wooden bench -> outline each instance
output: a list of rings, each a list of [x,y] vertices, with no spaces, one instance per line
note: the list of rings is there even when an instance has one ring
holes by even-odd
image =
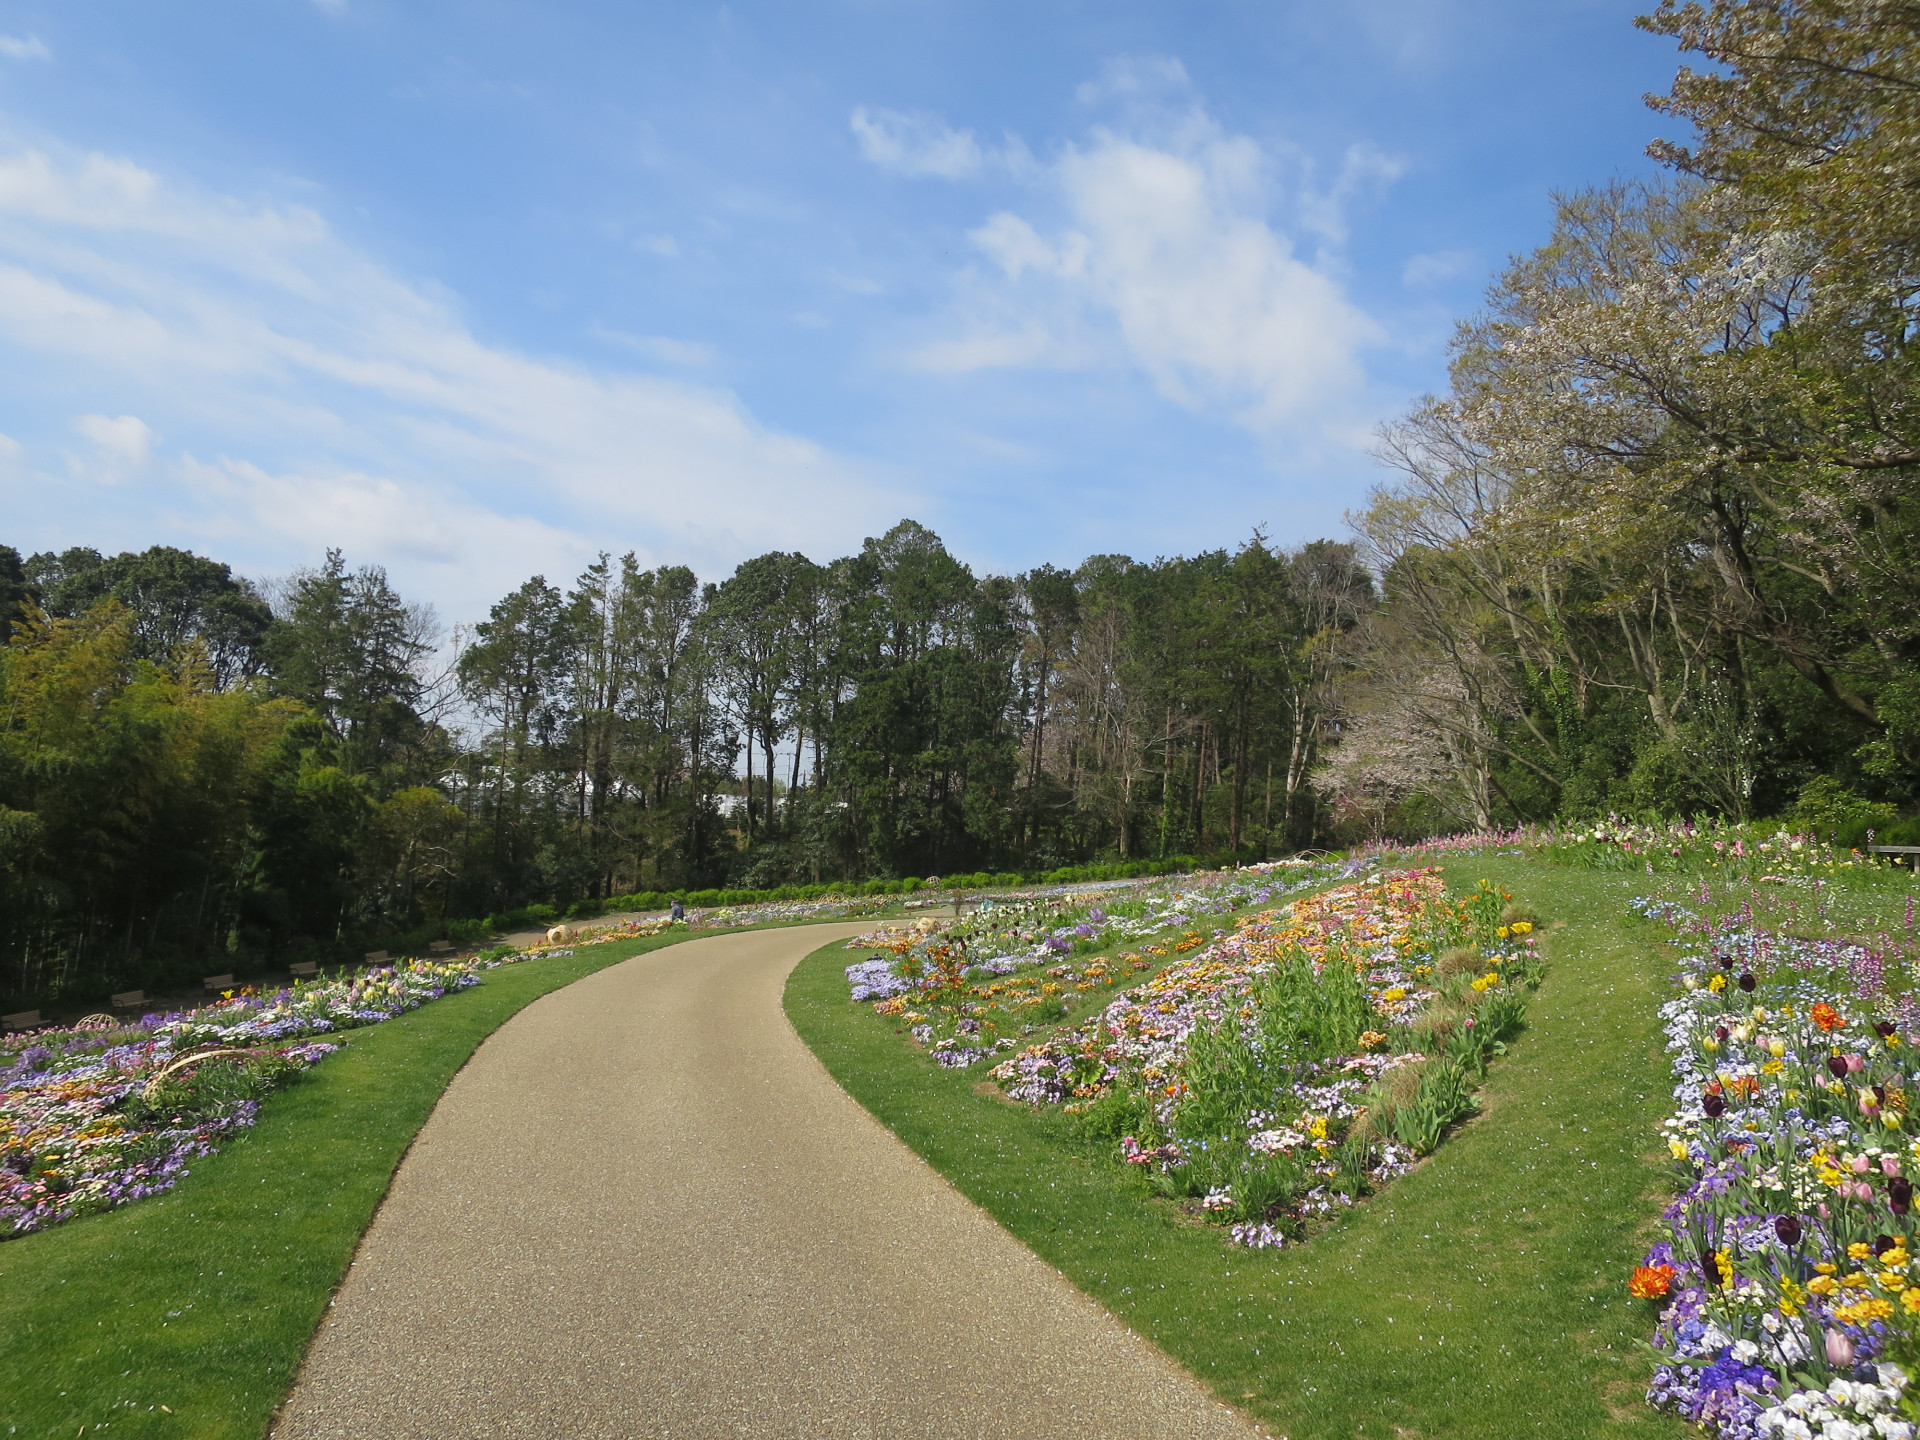
[[[32,1010],[0,1016],[0,1026],[7,1032],[12,1033],[30,1030],[40,1027],[44,1023],[41,1014],[38,1010]]]
[[[390,963],[390,953],[384,949],[365,953],[363,958],[365,963],[372,965],[382,965]]]
[[[1868,847],[1871,853],[1887,855],[1891,857],[1904,857],[1911,869],[1920,870],[1920,846],[1873,845]]]
[[[110,1001],[112,1009],[129,1009],[142,1007],[148,1002],[143,990],[137,989],[113,994]]]
[[[203,977],[203,988],[210,993],[216,993],[224,990],[236,988],[234,976],[230,973],[221,975]]]
[[[444,940],[437,940],[430,943],[429,947],[429,954],[436,956],[451,955],[455,948],[451,943]]]
[[[289,974],[295,978],[313,978],[317,976],[318,970],[318,963],[312,961],[289,964]]]

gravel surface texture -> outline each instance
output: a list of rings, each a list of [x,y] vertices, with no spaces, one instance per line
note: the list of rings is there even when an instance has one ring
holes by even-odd
[[[708,937],[635,958],[537,1000],[485,1043],[449,1088],[407,1156],[309,1353],[300,1380],[273,1433],[282,1440],[778,1437],[891,1440],[913,1437],[1248,1440],[1257,1430],[1005,1233],[840,1090],[793,1032],[781,1009],[784,978],[805,953],[860,927],[821,925]]]

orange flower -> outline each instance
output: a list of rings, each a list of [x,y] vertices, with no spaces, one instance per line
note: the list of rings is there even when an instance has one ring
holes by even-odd
[[[1636,1267],[1629,1282],[1629,1291],[1632,1296],[1643,1299],[1661,1298],[1670,1293],[1675,1270],[1673,1266],[1658,1263],[1658,1265]]]
[[[1821,1030],[1830,1032],[1843,1027],[1845,1020],[1839,1011],[1829,1003],[1823,1001],[1815,1004],[1812,1010],[1812,1020]]]

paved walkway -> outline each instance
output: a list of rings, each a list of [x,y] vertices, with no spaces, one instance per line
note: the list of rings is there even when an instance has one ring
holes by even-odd
[[[431,1440],[805,1437],[809,1440],[1045,1440],[1247,1440],[1256,1432],[1162,1355],[1069,1285],[955,1191],[840,1090],[793,1033],[780,1008],[785,975],[808,950],[858,929],[843,924],[714,936],[638,957],[536,1001],[487,1041],[452,1084],[409,1153],[307,1358],[301,1379],[274,1433],[283,1440]]]

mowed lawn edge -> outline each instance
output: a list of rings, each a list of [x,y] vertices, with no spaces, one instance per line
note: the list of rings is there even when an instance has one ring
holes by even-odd
[[[290,1390],[307,1345],[406,1151],[452,1079],[484,1040],[529,1003],[631,957],[726,931],[641,938],[483,971],[481,983],[374,1026],[341,1033],[346,1047],[264,1102],[258,1122],[212,1156],[194,1161],[191,1174],[167,1194],[0,1243],[0,1436],[74,1437],[83,1425],[87,1435],[192,1437],[196,1440],[260,1440]]]
[[[940,1071],[848,995],[842,969],[854,956],[836,944],[812,953],[789,976],[785,1008],[798,1033],[837,1081],[876,1118],[1047,1262],[1229,1401],[1292,1440],[1403,1440],[1679,1436],[1685,1427],[1643,1405],[1652,1308],[1627,1296],[1625,1282],[1670,1194],[1657,1132],[1669,1089],[1656,1012],[1668,974],[1655,930],[1625,914],[1644,877],[1561,869],[1520,859],[1468,859],[1444,867],[1457,891],[1489,878],[1548,919],[1548,977],[1531,1003],[1528,1029],[1491,1070],[1480,1113],[1416,1170],[1306,1244],[1275,1253],[1230,1250],[1218,1229],[1193,1226],[1147,1196],[1143,1182],[1059,1120],[982,1092],[982,1070]],[[991,1277],[954,1276],[954,1284],[992,1284]]]

